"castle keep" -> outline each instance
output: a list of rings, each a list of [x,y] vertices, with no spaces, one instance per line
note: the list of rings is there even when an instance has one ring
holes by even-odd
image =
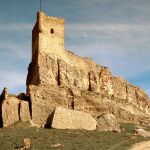
[[[26,121],[30,119],[36,124],[43,127],[46,126],[51,127],[51,118],[54,111],[57,106],[89,113],[96,119],[103,113],[110,113],[115,115],[120,122],[130,122],[142,124],[149,124],[150,109],[149,98],[142,89],[131,84],[127,81],[120,77],[114,77],[108,68],[97,64],[91,59],[78,56],[64,48],[64,19],[50,17],[42,12],[37,12],[37,20],[32,32],[32,60],[28,68],[27,85],[27,92],[25,96],[14,97],[7,95],[1,96],[1,126],[6,126],[20,120]],[[8,107],[4,105],[7,101],[18,108],[14,116],[12,116],[13,107]],[[8,118],[15,118],[10,120],[8,124],[4,122],[8,122]],[[17,118],[13,117],[18,116]]]
[[[38,12],[37,15],[37,21],[33,29],[32,34],[32,51],[33,57],[36,52],[36,51],[43,52],[47,54],[49,54],[53,53],[58,54],[64,51],[64,19],[56,18],[47,16],[42,12]]]

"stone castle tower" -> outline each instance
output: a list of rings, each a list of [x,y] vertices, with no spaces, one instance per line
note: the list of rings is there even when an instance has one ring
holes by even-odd
[[[57,84],[50,81],[52,80],[46,79],[46,74],[47,76],[48,71],[45,72],[45,68],[44,67],[46,63],[44,59],[43,55],[55,55],[53,56],[59,55],[63,55],[64,51],[65,51],[64,46],[64,19],[54,17],[50,17],[45,14],[42,12],[38,12],[37,14],[37,18],[36,23],[32,31],[32,61],[29,66],[29,72],[27,81],[27,85],[31,83],[32,84],[43,83],[47,81],[52,84]],[[60,81],[55,81],[58,82]],[[38,69],[38,73],[37,71]]]
[[[57,54],[64,50],[64,19],[57,18],[51,17],[50,17],[46,15],[42,12],[38,12],[37,15],[37,21],[33,29],[32,34],[32,52],[33,58],[37,51],[39,52],[43,52],[47,54],[51,53],[55,53]]]

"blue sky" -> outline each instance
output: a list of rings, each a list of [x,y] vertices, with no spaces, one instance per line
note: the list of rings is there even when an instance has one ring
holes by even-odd
[[[51,16],[53,16],[65,18],[65,47],[79,55],[93,58],[97,63],[106,66],[108,66],[115,76],[121,76],[123,77],[132,83],[141,87],[150,95],[150,0],[42,0],[42,7],[45,13]],[[4,86],[8,87],[10,93],[14,93],[25,92],[26,87],[25,85],[27,72],[27,68],[31,58],[31,31],[35,22],[36,14],[39,9],[39,0],[0,0],[0,90],[2,90]]]

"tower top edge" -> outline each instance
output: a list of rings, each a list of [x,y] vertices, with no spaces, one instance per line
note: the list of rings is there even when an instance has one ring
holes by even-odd
[[[63,18],[51,16],[49,16],[42,11],[38,11],[40,12],[37,12],[37,16],[42,16],[47,18],[48,19],[55,20],[56,21],[65,22],[65,19]]]

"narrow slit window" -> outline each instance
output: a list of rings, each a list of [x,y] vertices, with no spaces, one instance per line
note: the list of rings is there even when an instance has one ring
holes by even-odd
[[[54,30],[55,29],[51,28],[51,34],[54,34]]]

